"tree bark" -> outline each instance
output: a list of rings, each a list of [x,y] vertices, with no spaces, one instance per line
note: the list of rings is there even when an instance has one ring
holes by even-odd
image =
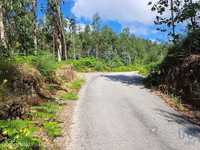
[[[3,19],[4,21],[3,15],[4,17],[3,12],[3,5],[4,4],[0,3],[0,40],[4,46],[5,44],[6,46],[5,33],[4,22]]]
[[[61,4],[61,0],[56,0],[57,9],[56,12],[57,22],[58,20],[57,25],[59,33],[60,37],[59,35],[61,47],[62,52],[61,50],[62,56],[62,60],[67,60],[67,55],[66,44],[64,32],[63,20],[62,19],[60,6]]]
[[[33,36],[34,44],[34,48],[36,51],[38,47],[37,38],[37,24],[36,23],[37,15],[36,10],[37,12],[37,0],[32,0],[32,6],[33,20]]]
[[[52,23],[53,33],[53,37],[54,53],[56,54],[58,61],[65,60],[67,60],[67,50],[65,36],[64,32],[64,28],[61,10],[61,0],[48,0],[48,4],[50,9],[49,10],[51,17],[52,15],[51,25]]]
[[[171,14],[172,28],[172,33],[173,41],[175,44],[175,39],[176,41],[175,36],[175,28],[174,15],[174,0],[171,0],[171,4],[170,2],[171,8]]]
[[[195,30],[196,28],[196,15],[191,17],[191,21],[192,29]],[[192,7],[193,3],[193,0],[190,0],[189,2],[190,4],[188,5],[191,5],[191,8],[189,9],[195,9]]]

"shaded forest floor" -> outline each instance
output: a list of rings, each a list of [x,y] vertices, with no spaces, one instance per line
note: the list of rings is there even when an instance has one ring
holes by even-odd
[[[156,93],[162,97],[169,106],[182,113],[184,117],[193,122],[199,125],[200,125],[200,54],[196,53],[196,52],[192,54],[183,53],[183,51],[179,52],[177,52],[171,51],[166,58],[163,63],[159,66],[159,70],[157,71],[152,72],[147,79],[147,86],[157,90],[157,92]]]

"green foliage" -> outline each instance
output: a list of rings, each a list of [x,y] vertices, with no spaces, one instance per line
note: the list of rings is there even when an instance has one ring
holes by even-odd
[[[83,79],[78,79],[74,81],[67,86],[71,89],[79,90],[81,87],[85,82],[85,80]]]
[[[103,63],[93,57],[88,57],[86,58],[82,58],[79,60],[72,60],[68,62],[69,64],[73,65],[73,67],[78,71],[83,72],[98,71],[96,70],[100,71],[104,70],[106,67]]]
[[[35,118],[36,118],[43,122],[43,121],[47,121],[51,119],[56,119],[56,115],[57,113],[61,108],[62,107],[57,104],[53,103],[47,103],[37,106],[32,106],[31,113],[32,117]]]
[[[49,136],[54,138],[62,135],[62,130],[58,122],[45,122],[44,125],[44,129],[46,129],[47,133]]]
[[[78,94],[74,92],[69,92],[67,93],[66,93],[60,96],[61,99],[66,100],[78,100],[79,98]]]
[[[14,52],[12,51],[18,52],[22,54],[26,54],[26,55],[30,52],[33,47],[33,33],[32,35],[33,28],[33,24],[34,18],[30,8],[31,8],[31,1],[29,0],[14,0],[16,1],[10,0],[3,0],[3,4],[5,13],[6,24],[5,25],[5,30],[7,31],[6,35],[8,42],[7,44],[9,48],[13,48],[11,49],[6,49],[8,50]]]
[[[156,67],[159,63],[150,63],[147,65],[140,63],[135,63],[125,66],[121,61],[119,57],[119,59],[115,59],[108,62],[105,62],[105,60],[98,60],[92,57],[93,58],[89,58],[89,57],[87,58],[82,58],[79,60],[72,61],[72,59],[69,63],[78,71],[85,72],[97,71],[114,72],[122,72],[137,71],[142,74],[146,76],[147,75],[148,75],[150,71]],[[99,65],[100,63],[100,67]]]
[[[16,55],[15,60],[17,64],[21,64],[25,63],[30,64],[34,66],[40,71],[42,75],[47,76],[51,75],[59,66],[60,65],[50,53],[44,52],[42,53],[40,53],[36,55],[24,56],[17,56]]]
[[[11,120],[9,121],[3,120],[0,121],[0,126],[1,132],[3,136],[8,137],[8,140],[5,141],[0,144],[0,149],[4,148],[9,149],[20,149],[22,150],[33,149],[31,148],[37,145],[40,145],[40,141],[36,138],[34,134],[37,130],[37,129],[31,121],[21,120]]]
[[[40,122],[47,133],[50,137],[54,138],[62,135],[62,130],[60,125],[60,121],[57,118],[57,114],[61,109],[62,107],[59,105],[55,103],[52,103],[48,102],[50,103],[45,103],[39,106],[33,106],[31,112],[31,116],[32,114],[33,119]]]
[[[43,54],[38,56],[40,57],[36,57],[38,58],[34,60],[33,63],[44,76],[48,76],[52,74],[50,73],[52,73],[57,69],[59,65],[56,61],[54,57],[50,54],[46,53],[48,54]]]

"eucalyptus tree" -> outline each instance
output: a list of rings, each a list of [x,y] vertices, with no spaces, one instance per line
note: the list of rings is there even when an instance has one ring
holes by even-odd
[[[70,21],[70,26],[69,27],[71,35],[72,42],[73,48],[73,58],[76,59],[76,42],[75,44],[76,40],[75,42],[75,36],[77,31],[77,27],[75,18],[71,18]]]
[[[50,22],[50,26],[51,26],[53,31],[52,32],[53,42],[55,54],[57,57],[58,61],[65,60],[67,60],[67,53],[65,37],[64,32],[63,18],[61,10],[61,6],[62,2],[61,0],[48,0],[48,7],[47,14],[49,18]]]
[[[166,32],[168,30],[162,25],[167,25],[167,27],[171,28],[171,31],[169,33],[170,36],[172,36],[173,40],[171,41],[175,42],[178,37],[178,34],[176,32],[176,25],[180,22],[179,18],[180,12],[181,1],[179,0],[157,0],[153,5],[151,9],[153,11],[157,12],[156,20],[153,22],[157,25],[159,25],[160,26],[156,29],[159,30],[162,32]],[[152,5],[152,2],[149,2],[149,5]]]
[[[105,57],[106,54],[108,54],[108,51],[112,52],[117,54],[115,47],[116,47],[115,44],[117,40],[117,36],[116,35],[112,30],[112,29],[107,26],[103,27],[101,32],[100,35],[101,42],[99,46],[99,48],[101,52],[101,56]]]
[[[3,22],[4,18],[4,16],[3,9],[4,11],[3,7],[3,3],[1,0],[0,5],[0,37],[1,45],[2,43],[5,47],[5,33],[4,20]]]
[[[33,23],[31,9],[31,4],[32,6],[31,0],[4,0],[0,2],[3,2],[4,14],[4,28],[6,40],[7,49],[9,49],[13,53],[15,52],[27,55],[30,53],[32,53],[33,45],[33,30],[32,25]]]
[[[32,7],[33,21],[33,36],[34,44],[34,48],[36,51],[38,47],[37,44],[38,46],[37,41],[37,0],[32,0]]]
[[[188,27],[189,30],[192,30],[190,29],[195,30],[197,28],[199,28],[199,20],[200,14],[199,16],[200,6],[200,1],[186,0],[184,0],[184,4],[182,8],[182,13],[181,11],[180,19],[182,22],[186,20],[189,20]]]
[[[99,58],[99,45],[101,44],[100,37],[100,30],[101,32],[100,25],[100,17],[98,13],[97,13],[93,16],[92,25],[92,34],[94,41],[95,44],[93,48],[95,49],[96,57],[97,58]]]
[[[86,25],[83,32],[82,31],[79,35],[81,42],[81,46],[82,52],[81,50],[81,55],[86,56],[90,57],[88,56],[90,56],[90,52],[92,48],[92,40],[91,33],[91,29],[90,25]]]

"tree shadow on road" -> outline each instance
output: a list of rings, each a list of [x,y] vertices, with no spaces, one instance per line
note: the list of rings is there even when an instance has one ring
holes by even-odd
[[[114,74],[116,75],[104,75],[103,77],[109,78],[108,79],[116,82],[120,82],[127,85],[143,85],[143,80],[145,79],[141,76],[136,74],[130,75],[118,74]]]
[[[199,138],[199,142],[200,140],[200,123],[199,123],[194,120],[193,120],[190,118],[180,114],[171,112],[165,110],[159,109],[154,109],[159,112],[158,113],[158,114],[165,117],[166,118],[168,122],[174,122],[180,124],[184,126],[184,129],[181,129],[182,134],[187,136],[191,136],[194,137]]]

